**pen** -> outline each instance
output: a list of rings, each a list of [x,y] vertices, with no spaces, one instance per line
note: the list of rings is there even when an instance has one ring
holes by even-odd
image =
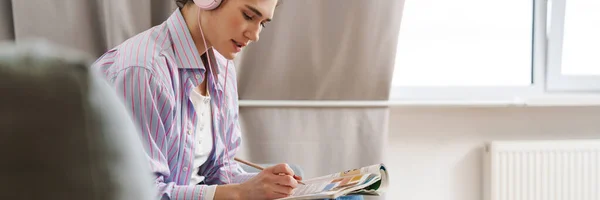
[[[262,171],[263,169],[264,171],[264,168],[258,165],[251,162],[240,159],[236,157],[235,156],[234,160],[240,162],[257,169]],[[299,181],[298,182],[299,184],[306,185],[303,182]],[[299,179],[299,177],[295,175],[293,176],[295,179]]]

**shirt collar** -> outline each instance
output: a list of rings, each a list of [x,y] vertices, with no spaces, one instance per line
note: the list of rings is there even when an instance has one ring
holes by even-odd
[[[192,38],[189,30],[181,12],[180,9],[176,9],[172,14],[166,21],[167,26],[170,33],[170,37],[172,41],[172,47],[174,51],[176,62],[178,62],[178,68],[191,69],[199,69],[206,70],[202,63],[199,53]]]

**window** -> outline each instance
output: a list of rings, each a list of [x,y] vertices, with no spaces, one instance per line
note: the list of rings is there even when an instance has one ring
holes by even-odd
[[[470,0],[453,1],[441,0],[407,0],[405,4],[398,44],[396,63],[394,74],[395,78],[393,85],[400,86],[526,86],[531,84],[532,24],[533,9],[531,1],[525,0],[492,1]]]
[[[600,26],[591,26],[600,23],[600,1],[578,0],[579,4],[565,4],[565,0],[552,0],[552,5],[543,0],[516,0],[494,1],[466,0],[451,1],[443,0],[406,0],[398,40],[398,45],[390,100],[513,100],[517,98],[537,97],[548,94],[552,87],[574,91],[578,89],[600,89],[600,60],[596,59],[600,46]],[[563,21],[565,34],[563,39]]]
[[[600,1],[580,0],[573,0],[569,1],[561,0],[553,0],[549,15],[550,17],[550,24],[548,44],[548,88],[552,91],[600,91],[600,61],[597,56],[600,52],[600,15]]]

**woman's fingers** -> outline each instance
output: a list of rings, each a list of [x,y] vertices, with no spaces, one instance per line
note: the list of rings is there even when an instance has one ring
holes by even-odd
[[[293,178],[299,181],[302,180],[302,177],[298,176],[299,175],[294,175]]]
[[[272,189],[273,191],[274,192],[288,196],[293,194],[293,190],[294,189],[288,186],[280,185],[274,185]]]
[[[293,188],[296,188],[298,185],[298,183],[296,179],[295,180],[292,176],[286,175],[278,175],[278,176],[274,178],[274,182],[279,185],[285,186]]]
[[[295,175],[293,170],[288,166],[290,165],[284,164],[279,164],[272,167],[272,172],[275,174],[285,173],[284,174],[292,176]]]

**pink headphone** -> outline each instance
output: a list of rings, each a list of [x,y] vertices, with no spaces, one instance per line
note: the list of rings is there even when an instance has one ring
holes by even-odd
[[[216,8],[221,4],[222,0],[194,0],[194,3],[200,8],[204,10],[212,10]]]

